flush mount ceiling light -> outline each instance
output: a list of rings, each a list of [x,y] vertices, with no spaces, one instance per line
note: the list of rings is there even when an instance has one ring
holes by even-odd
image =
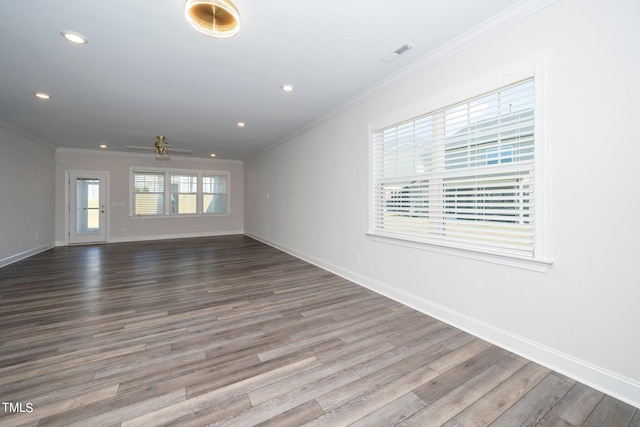
[[[84,44],[88,43],[88,41],[87,37],[79,33],[72,31],[64,30],[66,31],[61,31],[61,35],[68,41],[75,44]]]
[[[286,92],[290,92],[294,90],[294,85],[288,83],[284,83],[286,84],[281,85],[281,89]]]
[[[221,38],[228,38],[237,34],[240,29],[239,14],[234,4],[228,0],[187,0],[185,7],[185,14],[188,21],[196,30],[212,37]]]

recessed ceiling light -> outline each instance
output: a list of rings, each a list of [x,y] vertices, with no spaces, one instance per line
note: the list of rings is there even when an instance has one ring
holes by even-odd
[[[107,147],[107,145],[105,144],[101,144],[98,146],[102,149],[106,149]]]
[[[247,123],[241,121],[237,122],[237,127],[241,127],[241,128],[246,126],[246,124]]]
[[[45,100],[47,100],[51,99],[51,96],[49,94],[42,92],[34,92],[34,94],[37,98]]]
[[[68,41],[75,44],[84,44],[88,43],[88,41],[87,37],[79,33],[73,31],[69,31],[65,30],[66,31],[61,31],[61,35]]]
[[[211,153],[210,156],[212,157],[216,157],[216,154],[215,153]]]
[[[281,89],[286,92],[290,92],[294,90],[294,85],[286,83],[281,86]]]
[[[228,0],[187,0],[185,7],[185,15],[188,22],[198,31],[209,36],[219,38],[227,38],[235,36],[240,31],[240,19],[238,11],[234,4]]]

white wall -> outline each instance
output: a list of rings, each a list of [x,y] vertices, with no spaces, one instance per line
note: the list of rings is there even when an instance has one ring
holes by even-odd
[[[242,162],[213,159],[202,159],[174,156],[168,161],[157,161],[152,154],[126,153],[113,153],[95,150],[57,149],[55,156],[56,160],[55,177],[55,239],[57,245],[64,245],[68,242],[66,235],[68,231],[67,198],[68,189],[65,177],[68,171],[77,171],[108,172],[107,242],[114,242],[218,235],[243,233],[244,213],[244,182]],[[130,216],[130,167],[209,171],[228,171],[230,175],[230,215],[224,215],[189,217],[180,217],[138,218]]]
[[[258,238],[562,372],[640,407],[640,309],[640,276],[635,243],[640,240],[640,229],[634,221],[640,211],[636,187],[640,179],[640,146],[637,127],[640,66],[640,3],[633,0],[560,0],[437,63],[426,59],[422,70],[378,87],[332,116],[245,164],[246,233]],[[554,264],[543,273],[376,241],[367,236],[369,124],[419,106],[431,106],[458,92],[462,95],[471,82],[539,54],[546,55],[549,159],[549,252]]]
[[[30,256],[54,246],[54,224],[53,219],[54,207],[54,186],[51,178],[54,172],[54,150],[43,144],[17,134],[11,131],[0,128],[0,267]]]

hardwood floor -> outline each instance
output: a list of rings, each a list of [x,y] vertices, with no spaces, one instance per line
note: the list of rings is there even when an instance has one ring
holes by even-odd
[[[639,410],[529,361],[247,237],[222,237],[78,247],[59,247],[0,269],[0,425],[5,426],[235,426],[379,426],[402,425],[429,426],[640,426]]]

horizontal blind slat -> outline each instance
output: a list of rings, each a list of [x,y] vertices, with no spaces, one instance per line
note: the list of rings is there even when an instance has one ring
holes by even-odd
[[[493,252],[532,256],[534,229],[534,143],[533,80],[531,79],[417,118],[373,132],[373,204],[372,219],[374,232],[458,247],[474,247]]]

